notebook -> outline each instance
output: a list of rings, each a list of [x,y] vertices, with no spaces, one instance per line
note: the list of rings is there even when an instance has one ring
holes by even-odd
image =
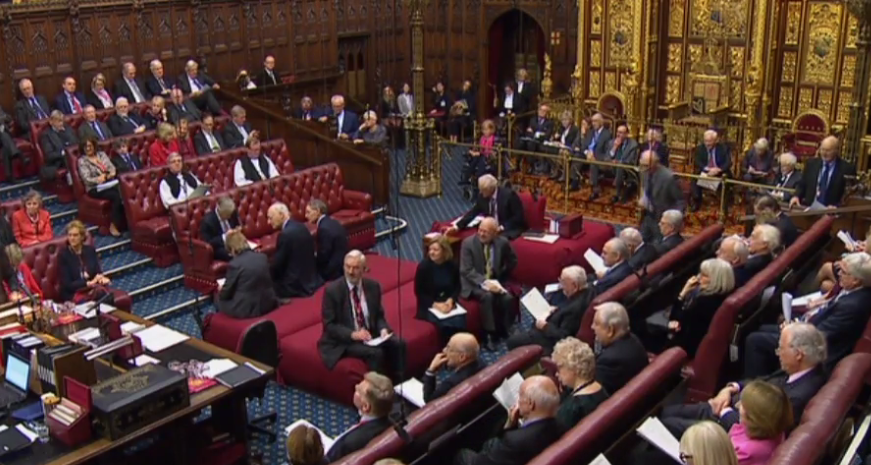
[[[247,362],[246,363],[238,366],[219,375],[215,378],[218,382],[227,387],[234,388],[250,381],[258,378],[265,373]]]

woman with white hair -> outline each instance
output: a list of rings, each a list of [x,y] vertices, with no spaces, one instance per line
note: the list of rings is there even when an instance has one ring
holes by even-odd
[[[556,415],[558,425],[563,433],[571,429],[594,410],[610,396],[595,378],[595,369],[596,359],[593,351],[588,344],[573,337],[568,337],[561,340],[555,345],[552,356],[557,368],[557,377],[561,384],[567,388],[563,390],[564,396]]]
[[[378,123],[378,117],[375,111],[369,110],[362,115],[363,122],[354,136],[354,144],[361,144],[365,143],[377,145],[384,143],[386,136],[386,131],[383,125]]]
[[[756,141],[751,149],[746,154],[744,158],[744,174],[743,179],[748,182],[767,182],[767,179],[773,175],[774,171],[774,158],[770,153],[768,139],[761,138]]]

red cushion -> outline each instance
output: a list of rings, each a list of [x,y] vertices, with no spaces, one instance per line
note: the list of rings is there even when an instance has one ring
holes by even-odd
[[[375,254],[366,254],[368,271],[366,276],[376,281],[381,285],[383,295],[395,289],[404,284],[413,281],[415,276],[418,263],[413,261],[405,260],[400,260]]]
[[[172,229],[169,221],[169,217],[163,216],[152,218],[138,222],[133,225],[132,232],[133,235],[140,239],[156,239],[161,242],[172,238]]]

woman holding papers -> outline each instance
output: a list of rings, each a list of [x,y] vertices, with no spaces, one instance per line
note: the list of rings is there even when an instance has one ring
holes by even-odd
[[[123,228],[126,221],[122,199],[117,186],[116,169],[110,159],[104,151],[98,151],[96,141],[90,138],[83,140],[80,144],[80,157],[78,161],[79,174],[88,196],[93,198],[110,201],[111,207],[111,222],[109,228],[111,235],[117,237],[121,234],[119,227]]]
[[[738,465],[738,459],[728,436],[720,426],[710,421],[704,421],[694,425],[687,430],[681,438],[680,443],[679,456],[682,462],[689,465]]]
[[[463,331],[466,327],[466,314],[454,310],[462,309],[457,304],[461,288],[459,270],[458,266],[453,260],[453,253],[446,236],[440,236],[429,244],[426,257],[419,263],[415,277],[415,290],[418,306],[417,318],[431,322],[437,327],[444,342],[448,341],[454,333]]]
[[[588,344],[572,337],[567,337],[557,343],[552,354],[552,358],[557,367],[557,377],[562,385],[569,389],[563,389],[563,399],[557,412],[556,419],[561,432],[564,433],[572,428],[601,404],[610,396],[595,379],[595,354]]]

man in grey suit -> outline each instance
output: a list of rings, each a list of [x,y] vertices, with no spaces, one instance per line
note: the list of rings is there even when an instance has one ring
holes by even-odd
[[[241,319],[259,317],[272,311],[279,305],[274,291],[267,257],[263,254],[251,250],[246,237],[240,231],[233,231],[227,234],[225,241],[227,250],[233,258],[228,265],[226,275],[226,280],[219,290],[217,306],[220,312],[232,317]]]
[[[596,160],[635,166],[638,164],[638,143],[629,136],[629,130],[626,124],[622,123],[616,127],[616,137],[607,142],[606,147],[605,158]],[[624,190],[627,174],[627,170],[620,168],[616,168],[616,194],[612,199],[612,203],[627,201],[628,197],[626,190]],[[600,171],[604,169],[607,172],[612,172],[610,168],[593,165],[590,167],[591,173],[592,200],[599,196],[600,192],[599,180],[598,179]]]
[[[83,109],[84,120],[78,128],[78,135],[80,140],[93,139],[93,140],[102,141],[114,137],[107,124],[96,119],[96,108],[92,105],[86,105]]]
[[[684,195],[672,171],[660,165],[656,154],[649,150],[642,153],[639,164],[641,171],[642,194],[638,201],[643,210],[640,228],[645,242],[651,244],[657,241],[660,236],[658,222],[664,212],[668,210],[674,210],[683,211],[686,205]]]
[[[596,113],[591,118],[591,126],[579,147],[580,151],[587,160],[594,160],[605,161],[608,155],[609,142],[611,141],[612,136],[608,128],[604,126],[605,122],[604,118],[600,113]],[[595,191],[590,199],[592,200],[599,196]],[[594,189],[598,186],[593,184]]]
[[[485,334],[485,348],[490,351],[495,351],[496,341],[506,338],[513,319],[514,297],[503,288],[517,264],[517,257],[508,240],[498,235],[499,224],[493,217],[487,217],[480,222],[477,235],[469,237],[462,242],[460,264],[461,296],[467,299],[471,298],[479,302],[482,324]]]

